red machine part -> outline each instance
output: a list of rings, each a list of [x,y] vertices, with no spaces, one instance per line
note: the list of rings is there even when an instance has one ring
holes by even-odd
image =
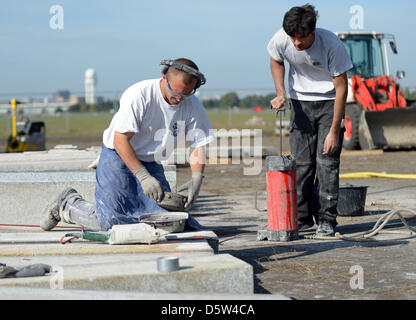
[[[351,139],[352,135],[352,121],[350,117],[346,115],[344,121],[344,129],[345,127],[344,137],[348,139]]]
[[[267,197],[268,219],[268,230],[275,231],[290,231],[298,229],[297,212],[296,174],[296,170],[292,170],[288,171],[266,171],[267,187]]]
[[[391,77],[384,75],[379,77],[371,78],[363,80],[359,75],[351,76],[352,82],[352,90],[355,98],[366,111],[383,111],[387,109],[400,107],[403,108],[407,107],[406,101],[395,82]],[[379,94],[384,97],[385,103],[377,103]]]

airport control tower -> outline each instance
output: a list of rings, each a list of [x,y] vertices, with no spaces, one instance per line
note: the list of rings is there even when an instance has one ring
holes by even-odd
[[[85,71],[85,78],[84,82],[85,86],[85,102],[88,104],[96,104],[97,100],[96,93],[97,75],[95,70],[90,68]]]

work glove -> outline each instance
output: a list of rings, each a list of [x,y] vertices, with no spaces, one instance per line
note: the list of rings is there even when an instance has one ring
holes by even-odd
[[[160,201],[163,199],[164,193],[158,180],[151,175],[149,173],[145,167],[142,167],[142,168],[136,171],[135,175],[136,177],[140,182],[144,193],[147,197],[152,198],[156,201]]]
[[[187,182],[180,187],[179,186],[178,192],[186,190],[188,190],[188,196],[184,206],[185,209],[190,209],[197,197],[199,193],[203,178],[204,178],[202,172],[193,172],[192,175],[192,179]]]

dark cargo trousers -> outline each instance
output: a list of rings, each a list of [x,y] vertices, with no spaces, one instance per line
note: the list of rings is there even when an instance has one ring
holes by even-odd
[[[323,148],[325,139],[329,133],[333,118],[334,110],[334,100],[312,101],[301,101],[292,99],[292,105],[290,127],[290,141],[291,153],[295,156],[296,162],[297,195],[298,207],[298,219],[299,225],[313,223],[313,215],[318,224],[322,221],[328,221],[335,227],[337,223],[336,218],[338,214],[337,210],[339,183],[339,173],[340,157],[342,146],[344,129],[340,129],[338,150],[334,154],[328,155],[323,155]]]

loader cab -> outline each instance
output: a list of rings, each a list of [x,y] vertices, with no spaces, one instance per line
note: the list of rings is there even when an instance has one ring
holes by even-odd
[[[394,35],[374,32],[337,32],[338,37],[342,40],[351,58],[353,64],[353,68],[347,72],[349,78],[354,75],[359,75],[363,78],[372,78],[390,74],[387,50],[387,40],[394,54],[398,53]]]
[[[353,35],[346,37],[343,41],[345,46],[351,58],[354,67],[348,71],[347,74],[349,78],[354,75],[359,75],[365,78],[371,78],[384,75],[385,73],[385,67],[383,61],[382,49],[381,44],[381,40],[368,35]]]

